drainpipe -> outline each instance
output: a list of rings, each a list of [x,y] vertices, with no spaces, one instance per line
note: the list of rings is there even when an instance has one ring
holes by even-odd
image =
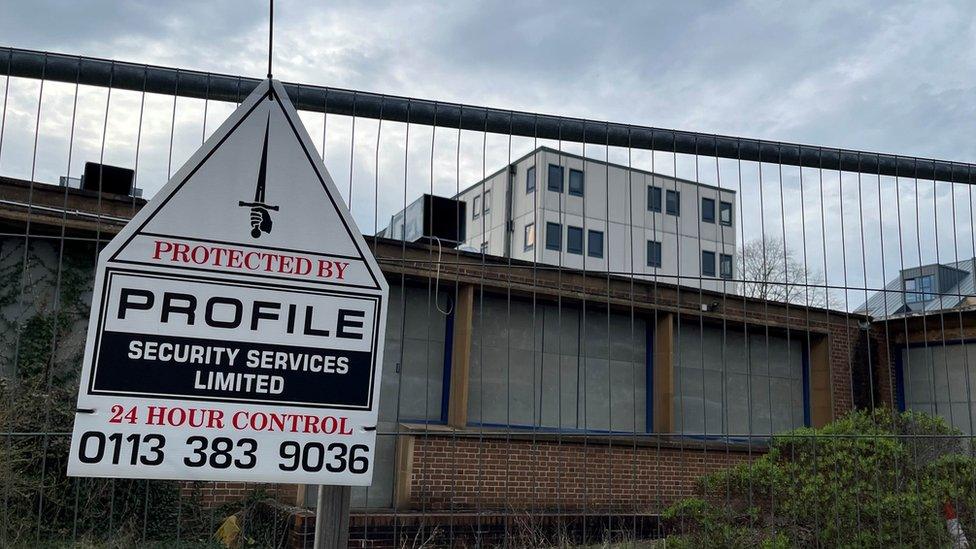
[[[513,204],[512,205],[514,181],[516,173],[516,166],[513,164],[509,166],[508,173],[505,197],[505,228],[504,251],[503,257],[507,258],[511,257],[514,235]]]

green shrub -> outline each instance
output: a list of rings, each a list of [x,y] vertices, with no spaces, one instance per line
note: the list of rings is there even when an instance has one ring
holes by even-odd
[[[772,438],[769,452],[750,463],[737,465],[705,476],[698,480],[699,497],[676,502],[663,515],[674,534],[669,540],[679,546],[768,547],[846,546],[859,547],[944,546],[950,542],[943,514],[944,503],[954,504],[965,532],[976,535],[976,463],[959,432],[948,427],[942,419],[915,412],[893,413],[888,410],[854,412],[820,429],[802,428]]]

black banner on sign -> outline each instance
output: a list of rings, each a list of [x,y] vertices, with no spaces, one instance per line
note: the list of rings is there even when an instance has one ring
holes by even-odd
[[[308,406],[326,406],[338,408],[366,408],[370,404],[372,372],[371,354],[367,352],[329,349],[105,331],[101,336],[91,393],[99,394],[134,395],[197,400],[244,401],[251,403],[287,403]]]

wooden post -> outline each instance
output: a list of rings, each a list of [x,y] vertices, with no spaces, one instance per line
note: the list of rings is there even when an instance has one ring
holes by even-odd
[[[829,338],[826,334],[811,340],[809,357],[811,421],[813,427],[818,428],[827,424],[833,419],[832,408],[832,395],[830,379],[829,346]]]
[[[347,486],[333,486],[319,485],[318,490],[314,539],[314,549],[344,549],[348,548],[349,515],[351,487]]]
[[[472,332],[474,289],[472,285],[465,284],[459,287],[455,309],[452,356],[447,424],[452,427],[463,428],[467,425],[470,362]]]
[[[394,508],[397,510],[404,510],[409,508],[411,499],[414,443],[414,436],[401,434],[397,437],[395,457],[396,469],[396,482],[394,486]]]
[[[653,356],[653,433],[670,433],[674,431],[673,411],[674,389],[674,314],[659,312],[657,316],[657,320],[654,329]]]

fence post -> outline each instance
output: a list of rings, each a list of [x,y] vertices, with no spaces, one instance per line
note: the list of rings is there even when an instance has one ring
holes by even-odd
[[[318,489],[314,538],[314,549],[345,549],[348,545],[349,516],[351,488],[347,486],[332,486],[320,485]]]

